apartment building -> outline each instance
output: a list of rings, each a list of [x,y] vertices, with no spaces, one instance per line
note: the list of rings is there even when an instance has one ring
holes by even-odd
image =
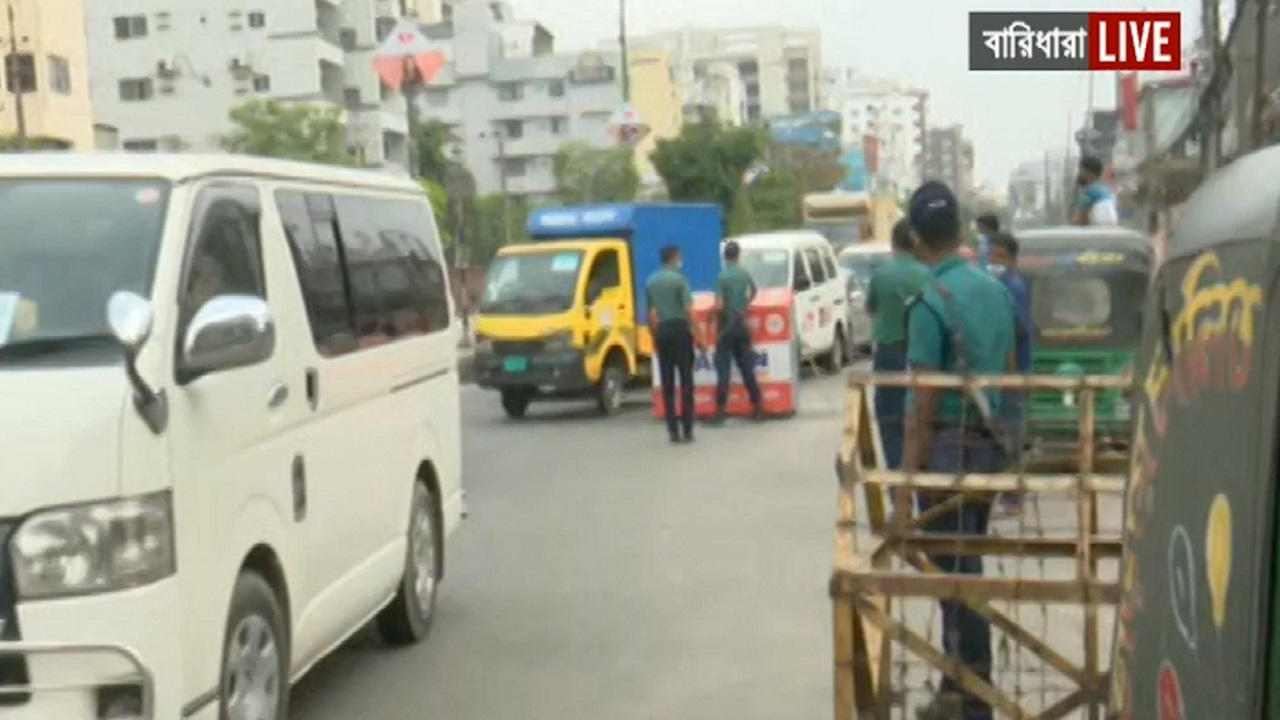
[[[595,51],[567,54],[556,54],[551,36],[541,25],[515,20],[508,3],[472,1],[454,4],[447,23],[425,27],[424,32],[450,60],[422,99],[421,115],[449,124],[463,162],[475,178],[479,193],[504,191],[512,195],[545,198],[555,193],[553,156],[565,143],[580,142],[607,148],[615,143],[609,131],[610,118],[623,105],[621,61],[617,52]],[[674,93],[668,74],[645,62],[653,56],[637,55],[632,85],[640,114],[645,115],[641,104],[669,102]],[[649,121],[656,126],[665,121],[665,113],[650,109],[657,117]]]
[[[691,120],[708,107],[728,110],[733,116],[719,118],[727,122],[751,122],[773,117],[813,112],[820,108],[821,35],[816,29],[799,29],[780,26],[714,29],[692,28],[628,37],[631,48],[659,48],[666,51],[670,57],[677,86],[687,102],[704,98],[710,88],[715,88],[716,101],[690,105],[685,116]],[[725,78],[735,68],[742,99],[736,107],[735,90],[726,86]]]
[[[947,184],[963,199],[971,198],[975,190],[974,177],[974,148],[972,143],[964,134],[962,125],[957,124],[946,127],[933,128],[927,131],[924,170],[924,179],[941,181]]]
[[[641,49],[628,52],[630,89],[629,102],[641,120],[650,126],[650,134],[635,147],[635,163],[642,180],[649,184],[660,182],[650,158],[658,140],[678,136],[683,124],[683,100],[675,83],[668,55],[660,49]]]
[[[391,163],[408,166],[407,104],[403,97],[383,86],[372,68],[372,55],[406,8],[397,0],[151,0],[94,0],[85,21],[92,71],[92,96],[98,121],[117,129],[124,149],[132,150],[216,150],[233,126],[228,115],[233,108],[253,99],[269,99],[343,107],[350,151],[368,165]]]
[[[928,95],[926,90],[868,77],[848,68],[829,68],[823,71],[822,92],[827,109],[840,113],[842,120],[842,142],[847,149],[861,149],[870,140],[876,144],[880,159],[878,175],[881,183],[888,183],[899,192],[908,192],[920,183],[925,160]]]
[[[9,138],[18,134],[20,124],[29,141],[40,146],[92,151],[96,145],[84,31],[85,12],[83,0],[8,0],[15,20],[11,28],[4,8],[0,8],[0,47],[5,55],[4,71],[0,86],[0,135]],[[16,48],[9,45],[10,36],[17,38]]]

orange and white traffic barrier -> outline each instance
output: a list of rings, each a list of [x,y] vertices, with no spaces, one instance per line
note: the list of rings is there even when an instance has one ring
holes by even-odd
[[[800,364],[797,359],[792,294],[786,291],[762,290],[748,309],[746,320],[751,333],[756,362],[756,379],[761,391],[764,413],[770,416],[788,416],[796,413]],[[716,414],[715,396],[717,380],[714,357],[717,334],[714,293],[695,293],[693,300],[693,311],[702,337],[713,345],[704,353],[700,353],[694,362],[695,416],[706,418]],[[731,416],[750,416],[753,409],[736,365],[731,364],[731,376],[725,412]],[[666,411],[661,391],[659,365],[655,354],[653,361],[653,403],[655,417],[662,418]]]

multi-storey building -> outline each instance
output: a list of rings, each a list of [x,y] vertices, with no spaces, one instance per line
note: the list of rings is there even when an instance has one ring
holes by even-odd
[[[449,124],[461,159],[475,178],[478,193],[505,191],[512,196],[549,197],[556,191],[553,157],[564,143],[583,142],[599,147],[613,146],[609,120],[623,104],[621,61],[618,52],[608,51],[556,54],[548,32],[539,25],[514,21],[507,3],[474,1],[454,4],[447,23],[424,28],[424,32],[449,58],[446,67],[423,95],[422,116]],[[666,120],[665,114],[650,108],[653,118],[644,118],[643,101],[675,97],[669,73],[652,71],[643,63],[648,56],[642,53],[633,59],[632,88],[641,116],[657,128]],[[514,26],[534,34],[528,43],[522,42]]]
[[[372,55],[406,9],[398,0],[236,0],[94,0],[85,21],[91,61],[93,101],[98,121],[117,128],[123,148],[131,150],[216,150],[233,127],[229,114],[234,107],[253,99],[271,99],[343,107],[350,151],[368,164],[408,164],[407,106],[403,97],[382,85],[372,67]]]
[[[649,125],[651,132],[635,147],[635,163],[641,178],[650,184],[658,182],[650,157],[658,140],[678,135],[683,124],[683,100],[675,83],[667,53],[658,49],[641,49],[629,50],[628,57],[630,89],[629,102],[642,121]]]
[[[821,62],[821,37],[817,30],[767,26],[747,28],[688,28],[627,38],[631,47],[654,47],[663,49],[669,54],[680,92],[691,105],[686,114],[687,118],[696,117],[708,107],[730,111],[735,117],[720,117],[726,122],[757,121],[771,117],[811,112],[819,109],[819,85]],[[733,92],[721,78],[736,68],[742,96],[740,113]],[[710,102],[700,100],[708,94],[703,88],[716,88],[717,99]]]
[[[882,187],[891,187],[899,192],[908,192],[920,183],[923,168],[926,137],[928,91],[866,77],[848,68],[829,68],[823,72],[822,90],[826,107],[842,115],[842,141],[846,148],[859,149],[865,146],[870,138],[877,148],[879,156],[878,179]]]
[[[947,184],[963,199],[971,197],[974,192],[974,148],[972,143],[964,134],[962,125],[957,124],[946,127],[932,128],[927,133],[924,169],[924,179],[941,181]]]
[[[30,141],[38,141],[41,146],[91,150],[96,146],[83,25],[85,18],[84,0],[8,0],[5,7],[0,7],[0,54],[4,55],[4,76],[0,85],[0,135],[12,137],[22,130]],[[7,19],[12,11],[13,25]],[[10,44],[16,38],[16,47]]]

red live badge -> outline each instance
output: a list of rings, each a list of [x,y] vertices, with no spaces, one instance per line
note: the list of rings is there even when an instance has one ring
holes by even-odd
[[[1179,678],[1176,671],[1168,661],[1164,661],[1160,668],[1158,678],[1158,715],[1160,720],[1184,720],[1184,707]]]

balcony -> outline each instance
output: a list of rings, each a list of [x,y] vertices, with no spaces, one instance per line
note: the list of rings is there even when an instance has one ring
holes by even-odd
[[[566,140],[568,136],[554,135],[547,133],[532,133],[519,138],[507,139],[504,146],[504,151],[507,157],[537,157],[554,155]]]

